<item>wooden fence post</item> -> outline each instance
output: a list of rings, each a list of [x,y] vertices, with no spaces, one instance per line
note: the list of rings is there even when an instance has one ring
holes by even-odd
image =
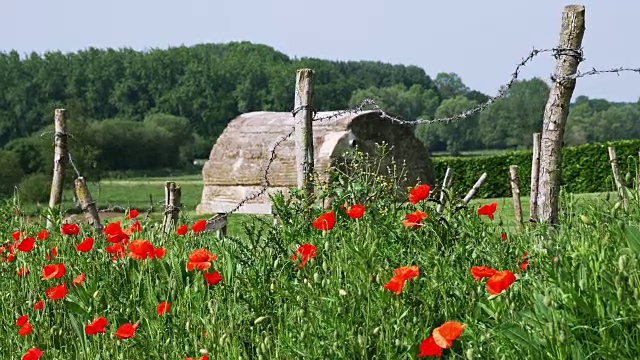
[[[619,168],[618,168],[616,151],[614,147],[608,147],[608,152],[612,170],[614,180],[619,198],[623,205],[624,210],[628,212],[628,205],[629,205],[627,193],[624,184],[623,184]]]
[[[481,175],[481,176],[463,199],[463,204],[468,204],[469,202],[477,192],[485,180],[487,176],[486,172]]]
[[[312,130],[313,112],[314,78],[314,72],[310,69],[299,69],[296,75],[295,98],[294,109],[296,158],[297,170],[297,188],[305,190],[305,196],[310,206],[313,202],[313,196],[314,188],[313,181],[314,159],[313,128]]]
[[[49,206],[52,210],[59,206],[60,206],[62,197],[64,176],[68,160],[67,135],[66,116],[66,109],[55,109],[54,118],[54,147],[54,158],[53,175],[49,202]],[[48,218],[46,226],[49,230],[52,226],[52,220]]]
[[[518,227],[522,226],[522,211],[520,199],[519,179],[517,171],[518,167],[517,165],[511,165],[509,168],[509,175],[512,193],[515,215],[515,219]]]
[[[449,188],[451,186],[453,171],[451,168],[447,168],[443,182],[442,188],[440,194],[440,204],[437,205],[437,212],[441,214],[444,209],[444,208],[446,201],[445,190]]]
[[[541,133],[534,133],[533,136],[532,163],[531,177],[530,194],[530,204],[529,221],[533,223],[536,221],[537,215],[537,203],[538,189],[539,175],[540,155],[540,151]]]
[[[173,228],[179,219],[179,215],[181,203],[181,188],[177,186],[175,182],[165,182],[165,207],[163,223],[163,228],[165,233],[169,233]]]
[[[206,231],[215,231],[218,238],[222,238],[226,237],[227,231],[227,227],[228,223],[227,214],[223,213],[219,213],[211,218],[207,220]]]
[[[85,213],[86,220],[93,226],[97,233],[101,233],[103,229],[99,216],[96,205],[92,198],[91,194],[84,178],[80,176],[75,179],[74,184],[75,192],[82,209]]]
[[[578,53],[583,39],[585,28],[585,7],[581,5],[569,5],[564,8],[562,16],[562,22],[555,74],[555,80],[552,82],[548,101],[545,107],[541,139],[539,179],[537,202],[537,216],[539,221],[556,226],[559,222],[559,195],[560,191],[559,184],[561,176],[561,153],[562,143],[570,102],[577,79],[569,77],[575,74],[581,59]]]

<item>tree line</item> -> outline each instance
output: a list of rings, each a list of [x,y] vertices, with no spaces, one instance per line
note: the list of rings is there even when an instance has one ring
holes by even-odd
[[[4,163],[18,165],[22,174],[50,173],[53,138],[52,121],[54,108],[67,108],[70,137],[69,141],[75,164],[85,173],[98,179],[103,171],[139,169],[175,168],[191,163],[194,158],[207,158],[212,145],[230,120],[242,113],[259,110],[272,111],[290,111],[293,107],[293,92],[296,69],[310,67],[316,71],[315,106],[317,110],[337,110],[357,105],[365,98],[372,98],[387,111],[407,119],[451,116],[487,101],[488,95],[471,89],[454,73],[440,73],[433,78],[417,66],[394,65],[370,61],[331,61],[312,58],[292,58],[267,46],[245,42],[223,43],[140,51],[129,49],[88,49],[72,53],[49,52],[22,57],[15,51],[0,53],[0,146]],[[417,127],[416,135],[431,151],[447,151],[454,155],[466,150],[524,148],[531,146],[531,133],[540,129],[549,87],[542,79],[516,81],[506,97],[495,102],[485,111],[458,122]],[[612,103],[605,100],[578,97],[571,108],[566,138],[568,143],[573,144],[640,137],[640,127],[635,125],[640,114],[637,103]]]

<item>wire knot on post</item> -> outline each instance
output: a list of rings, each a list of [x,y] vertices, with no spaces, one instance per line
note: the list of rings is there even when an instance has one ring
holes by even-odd
[[[293,117],[295,117],[300,111],[305,110],[310,110],[312,113],[314,118],[316,116],[317,112],[317,110],[310,104],[305,104],[307,105],[303,105],[299,106],[291,111]]]

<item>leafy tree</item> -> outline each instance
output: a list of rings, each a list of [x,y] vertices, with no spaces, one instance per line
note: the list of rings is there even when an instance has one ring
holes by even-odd
[[[479,126],[480,136],[484,145],[490,148],[507,148],[530,147],[532,143],[532,133],[541,131],[545,105],[549,95],[549,87],[542,79],[534,78],[533,79],[514,82],[506,96],[497,100],[479,115]]]
[[[356,90],[351,97],[350,106],[355,106],[359,105],[367,98],[373,99],[376,103],[386,111],[399,116],[405,119],[410,120],[422,117],[433,117],[439,104],[439,98],[435,91],[431,89],[426,89],[420,85],[414,85],[409,88],[399,84],[390,87],[378,88],[372,87],[362,90]]]
[[[445,99],[451,98],[460,95],[467,95],[471,90],[465,85],[460,76],[454,73],[438,73],[433,81],[437,88],[442,98]]]
[[[20,183],[24,175],[24,173],[21,168],[18,156],[13,152],[4,150],[0,150],[0,198],[4,197],[8,197],[12,195],[16,186]]]
[[[478,121],[476,113],[466,118],[447,123],[425,124],[419,125],[416,132],[419,139],[429,145],[439,142],[444,142],[446,145],[446,149],[451,155],[456,156],[463,150],[475,147],[479,141],[477,134]],[[472,108],[478,105],[476,102],[460,95],[453,98],[445,99],[438,108],[434,116],[438,119],[452,117]]]

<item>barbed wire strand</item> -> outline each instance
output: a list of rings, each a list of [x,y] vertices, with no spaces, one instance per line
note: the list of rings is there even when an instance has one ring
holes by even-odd
[[[439,123],[449,123],[467,118],[486,109],[497,100],[508,95],[509,91],[518,79],[522,68],[529,64],[534,58],[543,53],[552,53],[556,60],[560,56],[573,56],[577,58],[579,63],[585,60],[582,49],[556,48],[534,49],[517,64],[508,82],[500,87],[496,95],[490,97],[483,103],[453,116],[440,118],[406,120],[391,115],[387,112],[371,98],[365,98],[356,107],[331,112],[331,114],[318,117],[318,112],[310,105],[303,105],[291,111],[294,120],[298,112],[304,109],[312,110],[313,122],[326,121],[339,118],[345,115],[357,114],[367,110],[372,110],[378,112],[379,116],[396,123],[415,126],[422,124],[429,125]],[[269,174],[276,157],[277,150],[284,142],[292,136],[295,131],[295,122],[291,131],[278,139],[269,151],[269,158],[262,177],[262,184],[259,190],[241,200],[230,210],[210,218],[207,222],[214,222],[222,217],[226,218],[231,214],[236,212],[248,202],[257,198],[264,194],[270,186]],[[640,68],[619,67],[605,70],[592,69],[584,72],[578,71],[572,75],[561,77],[553,74],[550,81],[555,82],[567,79],[574,79],[596,75],[613,73],[619,75],[625,72],[632,72],[640,74]],[[69,162],[77,175],[81,175],[74,163],[69,152]],[[41,137],[51,132],[42,132]]]

